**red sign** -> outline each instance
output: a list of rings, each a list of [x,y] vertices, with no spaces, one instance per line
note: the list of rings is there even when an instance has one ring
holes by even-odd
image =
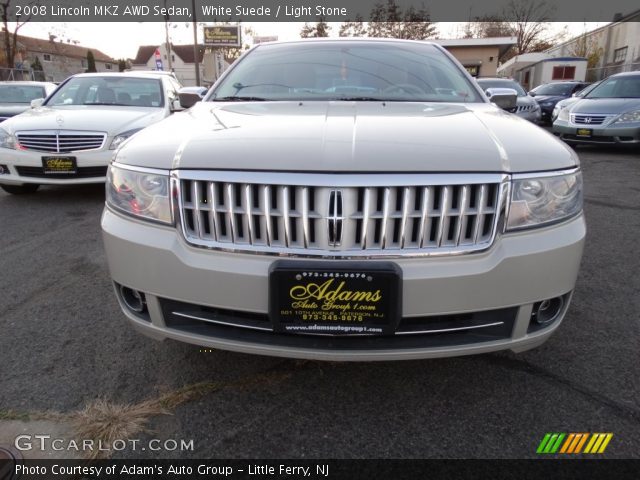
[[[160,50],[157,48],[155,51],[154,56],[155,54],[155,59],[160,59],[161,57]]]

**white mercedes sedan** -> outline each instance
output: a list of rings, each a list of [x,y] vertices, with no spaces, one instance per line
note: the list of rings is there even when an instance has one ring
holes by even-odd
[[[177,94],[182,85],[171,75],[145,72],[79,74],[69,78],[46,100],[39,99],[32,102],[31,109],[2,123],[0,127],[0,188],[12,194],[34,193],[42,184],[79,184],[104,182],[108,165],[116,148],[125,140],[142,129],[167,117],[174,111],[181,109]]]

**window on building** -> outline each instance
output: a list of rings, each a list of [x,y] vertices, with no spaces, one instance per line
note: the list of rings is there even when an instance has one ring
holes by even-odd
[[[49,62],[51,61],[51,55],[49,54],[43,54],[43,60]]]
[[[105,67],[107,70],[112,70],[112,64],[108,63],[107,64],[106,62]]]
[[[176,58],[175,60],[175,55],[172,54],[171,59],[172,57],[172,62],[175,62]]]
[[[628,47],[626,46],[621,48],[614,50],[614,57],[613,61],[616,62],[623,62],[627,59],[626,58]]]
[[[87,61],[86,59],[82,59],[81,62],[81,66],[84,68],[88,67],[87,66]]]
[[[575,77],[575,72],[576,66],[557,66],[553,67],[552,80],[573,80]]]

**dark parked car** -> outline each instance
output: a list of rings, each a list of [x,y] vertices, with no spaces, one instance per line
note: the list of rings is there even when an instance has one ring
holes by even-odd
[[[548,123],[553,122],[552,113],[555,106],[558,102],[569,97],[583,89],[590,84],[586,82],[564,81],[562,82],[554,82],[538,86],[530,91],[529,95],[535,98],[541,109],[541,121]]]

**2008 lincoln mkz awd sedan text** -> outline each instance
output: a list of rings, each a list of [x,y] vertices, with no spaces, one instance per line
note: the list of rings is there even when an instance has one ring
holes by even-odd
[[[578,157],[569,147],[538,127],[491,104],[462,66],[441,47],[421,41],[334,39],[262,44],[250,50],[214,85],[204,100],[134,135],[118,148],[108,172],[106,205],[102,219],[103,238],[116,294],[124,313],[138,330],[157,339],[169,338],[213,348],[268,355],[328,360],[381,360],[454,356],[508,349],[519,352],[541,345],[559,326],[568,309],[579,268],[586,228],[582,208],[582,180]],[[491,92],[492,102],[516,102],[512,91]]]

